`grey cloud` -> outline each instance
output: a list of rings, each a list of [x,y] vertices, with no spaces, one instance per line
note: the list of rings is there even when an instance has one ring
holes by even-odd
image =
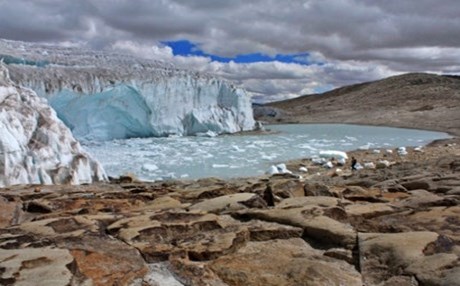
[[[242,83],[255,92],[288,96],[293,93],[302,91],[301,85],[306,86],[313,81],[335,86],[406,71],[423,71],[460,73],[460,38],[457,31],[460,26],[460,2],[456,0],[395,0],[379,1],[357,0],[232,0],[159,0],[155,1],[143,0],[85,0],[73,1],[51,0],[0,0],[0,37],[20,40],[39,41],[81,41],[97,48],[108,48],[120,41],[128,41],[146,46],[169,40],[188,39],[198,44],[205,52],[222,56],[233,56],[237,54],[259,52],[270,54],[312,52],[320,55],[326,65],[321,67],[305,67],[306,72],[294,66],[277,66],[273,64],[216,66],[207,59],[174,59],[181,66],[187,65],[211,72],[215,70],[222,76]],[[311,74],[312,70],[322,76],[321,80]]]
[[[92,15],[89,11],[92,10],[86,1],[64,1],[58,3],[52,0],[30,1],[22,0],[24,1],[0,1],[0,37],[11,39],[29,41],[60,41],[73,40],[75,41],[82,40],[82,36],[89,28],[87,19]]]

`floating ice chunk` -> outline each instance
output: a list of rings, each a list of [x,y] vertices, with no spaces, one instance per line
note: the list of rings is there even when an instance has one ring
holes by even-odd
[[[173,172],[171,172],[161,177],[162,180],[166,180],[175,179],[176,177],[175,173]]]
[[[370,143],[368,143],[368,144],[360,146],[359,148],[358,146],[358,150],[360,150],[364,151],[369,150],[371,146],[370,147]]]
[[[239,152],[245,152],[245,150],[240,148],[239,146],[235,145],[233,145],[232,148],[234,151]]]
[[[260,158],[266,161],[272,161],[273,159],[273,157],[264,155],[265,156],[263,156]]]
[[[300,167],[299,170],[299,172],[307,173],[308,171],[309,170],[305,167]]]
[[[214,132],[210,130],[206,131],[208,132],[199,132],[195,134],[195,136],[200,137],[207,137],[212,138],[218,136],[218,133]]]
[[[227,168],[230,166],[226,164],[212,164],[212,167],[215,168]]]
[[[346,152],[333,150],[324,150],[319,152],[319,156],[323,158],[333,158],[337,159],[341,158],[348,159]]]
[[[187,174],[183,174],[179,177],[183,179],[183,178],[187,178],[190,176]]]
[[[141,168],[142,171],[151,172],[157,171],[160,168],[157,165],[153,164],[143,164]]]

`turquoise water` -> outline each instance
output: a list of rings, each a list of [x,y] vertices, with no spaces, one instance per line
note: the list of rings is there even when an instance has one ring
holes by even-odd
[[[335,124],[296,124],[294,125],[276,125],[266,126],[274,134],[262,135],[226,135],[212,138],[200,137],[178,137],[117,140],[102,142],[90,142],[85,144],[86,149],[101,162],[107,172],[111,176],[117,176],[127,173],[132,173],[144,180],[159,180],[177,178],[184,178],[193,179],[207,177],[215,177],[224,178],[253,176],[263,174],[273,164],[293,159],[309,157],[316,155],[322,150],[337,150],[346,151],[353,150],[365,145],[371,148],[394,148],[402,146],[422,146],[434,140],[449,137],[446,133],[408,129],[381,127]]]

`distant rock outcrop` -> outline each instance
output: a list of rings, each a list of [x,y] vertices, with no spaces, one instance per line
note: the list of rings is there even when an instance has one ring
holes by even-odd
[[[101,166],[86,153],[82,149],[69,130],[57,117],[55,111],[47,105],[46,100],[38,97],[33,91],[16,85],[10,80],[8,72],[5,66],[0,64],[0,187],[18,184],[38,183],[43,184],[61,184],[68,183],[73,184],[90,183],[96,181],[104,180],[106,176]]]

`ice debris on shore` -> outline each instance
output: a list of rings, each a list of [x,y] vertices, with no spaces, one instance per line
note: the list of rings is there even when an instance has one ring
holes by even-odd
[[[280,163],[280,164],[269,166],[271,167],[267,170],[266,174],[270,175],[277,174],[292,174],[292,171],[288,170],[286,165],[284,163]]]
[[[299,172],[307,173],[308,171],[309,170],[305,167],[299,167]]]
[[[398,155],[403,156],[407,155],[408,153],[406,149],[406,147],[399,147],[397,150]]]
[[[334,150],[323,150],[319,152],[319,156],[322,158],[327,158],[332,159],[330,158],[341,159],[348,159],[346,152]]]

